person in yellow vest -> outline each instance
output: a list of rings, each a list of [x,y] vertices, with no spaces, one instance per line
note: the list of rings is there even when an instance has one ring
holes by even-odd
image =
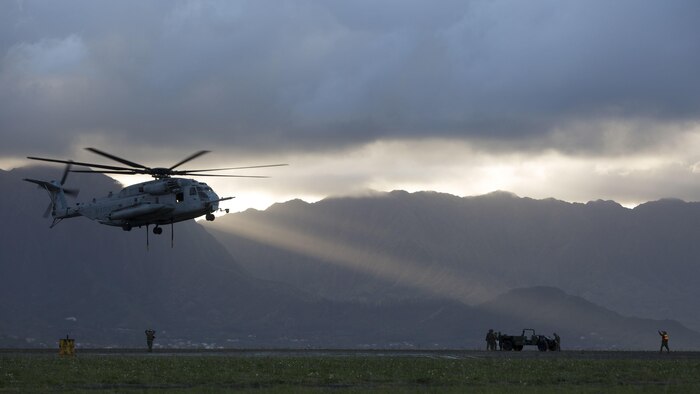
[[[670,352],[668,344],[669,338],[669,336],[667,332],[665,331],[660,331],[658,332],[661,337],[661,342],[660,353],[663,351],[664,347],[666,348],[667,352]]]
[[[70,338],[67,334],[65,339],[60,339],[59,342],[59,355],[64,355],[73,356],[75,353],[75,340]]]
[[[155,330],[148,328],[145,332],[147,341],[148,351],[152,353],[153,341],[155,338]]]

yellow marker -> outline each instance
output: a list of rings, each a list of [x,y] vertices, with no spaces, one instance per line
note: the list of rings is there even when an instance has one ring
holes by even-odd
[[[65,339],[60,339],[59,342],[59,355],[66,356],[73,356],[75,353],[75,340],[70,338],[67,335]]]

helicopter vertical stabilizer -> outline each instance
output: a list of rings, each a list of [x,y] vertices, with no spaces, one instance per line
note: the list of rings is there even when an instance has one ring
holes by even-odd
[[[75,189],[67,189],[62,186],[64,184],[71,166],[67,165],[63,175],[60,181],[47,181],[25,178],[22,180],[36,184],[41,188],[47,191],[51,200],[43,215],[44,217],[48,217],[50,212],[54,219],[51,228],[55,226],[62,219],[81,215],[80,214],[77,209],[69,207],[66,200],[66,195],[74,197],[78,195],[79,190]]]

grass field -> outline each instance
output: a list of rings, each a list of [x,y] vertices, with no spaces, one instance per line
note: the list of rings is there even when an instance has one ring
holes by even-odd
[[[61,357],[50,354],[0,354],[0,392],[88,391],[93,392],[157,391],[200,392],[249,391],[282,392],[323,391],[363,392],[367,391],[402,392],[569,392],[595,393],[600,392],[630,393],[647,392],[700,392],[700,362],[697,358],[683,359],[666,359],[659,357],[624,359],[555,357],[534,357],[522,358],[469,356],[464,358],[411,356],[380,356],[364,355],[342,356],[311,356],[287,355],[265,356],[217,355],[163,355],[155,353],[148,355],[115,355],[81,354],[74,357]]]

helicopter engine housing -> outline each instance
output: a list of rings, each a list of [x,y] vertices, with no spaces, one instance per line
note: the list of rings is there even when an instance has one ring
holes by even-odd
[[[165,182],[158,182],[151,184],[145,185],[144,184],[143,191],[152,195],[160,195],[165,194],[170,192],[170,188],[168,186]]]

